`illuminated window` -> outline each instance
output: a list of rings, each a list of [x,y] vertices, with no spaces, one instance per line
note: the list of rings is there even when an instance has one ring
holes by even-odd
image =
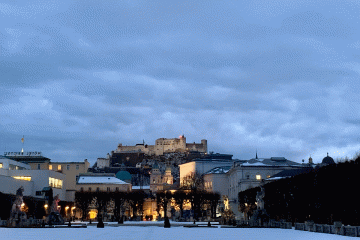
[[[267,175],[267,178],[270,178],[270,175]]]
[[[59,188],[61,189],[63,186],[63,180],[58,179],[50,177],[49,178],[49,185],[50,187]]]
[[[49,170],[52,170],[52,165],[49,165]]]
[[[21,180],[30,181],[31,181],[31,177],[27,176],[13,176],[13,178]]]
[[[62,170],[61,169],[61,165],[58,165],[58,171]]]
[[[261,180],[261,175],[256,175],[256,180]]]
[[[0,163],[0,168],[3,168],[3,163]]]

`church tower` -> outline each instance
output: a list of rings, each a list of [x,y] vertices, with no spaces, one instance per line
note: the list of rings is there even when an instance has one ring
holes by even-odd
[[[155,163],[152,167],[150,178],[150,189],[152,192],[156,192],[157,191],[162,190],[162,186],[161,188],[162,182],[162,178],[159,166],[156,161]]]
[[[169,166],[167,166],[165,172],[165,174],[163,178],[163,183],[165,184],[172,185],[173,183],[173,177],[171,171],[171,167]]]

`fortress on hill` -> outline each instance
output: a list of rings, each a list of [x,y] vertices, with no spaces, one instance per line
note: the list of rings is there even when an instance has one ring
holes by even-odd
[[[152,155],[159,156],[165,153],[182,152],[186,152],[195,151],[205,153],[207,152],[207,140],[203,139],[200,143],[186,143],[186,139],[184,135],[183,135],[178,138],[160,138],[155,141],[155,145],[139,144],[134,145],[136,146],[124,146],[120,143],[117,148],[114,152],[117,153],[134,152],[143,153],[147,155]]]

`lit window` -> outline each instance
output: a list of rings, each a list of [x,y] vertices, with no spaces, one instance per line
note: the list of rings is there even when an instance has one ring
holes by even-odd
[[[256,175],[256,180],[261,180],[261,175]]]
[[[70,170],[70,165],[67,165],[67,170]]]
[[[270,175],[267,175],[267,178],[270,178]]]
[[[58,179],[50,177],[49,178],[49,185],[50,187],[59,188],[61,189],[63,186],[63,180]]]
[[[52,170],[52,165],[49,165],[49,170]]]
[[[61,169],[61,165],[58,165],[58,171],[62,170]]]
[[[3,163],[0,163],[0,168],[3,168]]]
[[[20,180],[31,181],[31,177],[27,176],[13,176],[13,178]]]

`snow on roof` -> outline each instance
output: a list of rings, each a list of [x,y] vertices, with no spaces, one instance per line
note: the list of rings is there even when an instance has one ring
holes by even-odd
[[[150,186],[132,186],[132,189],[135,190],[146,189],[150,189]]]
[[[267,181],[279,180],[284,178],[288,178],[286,177],[273,177],[265,179]]]
[[[244,166],[266,166],[266,164],[260,162],[256,162],[252,163],[247,162],[242,164]]]
[[[216,167],[212,169],[205,173],[206,174],[219,174],[226,173],[230,170],[231,166],[223,166],[221,167]]]
[[[78,181],[79,184],[90,184],[94,183],[99,184],[129,184],[115,177],[107,176],[80,176],[79,180]]]

